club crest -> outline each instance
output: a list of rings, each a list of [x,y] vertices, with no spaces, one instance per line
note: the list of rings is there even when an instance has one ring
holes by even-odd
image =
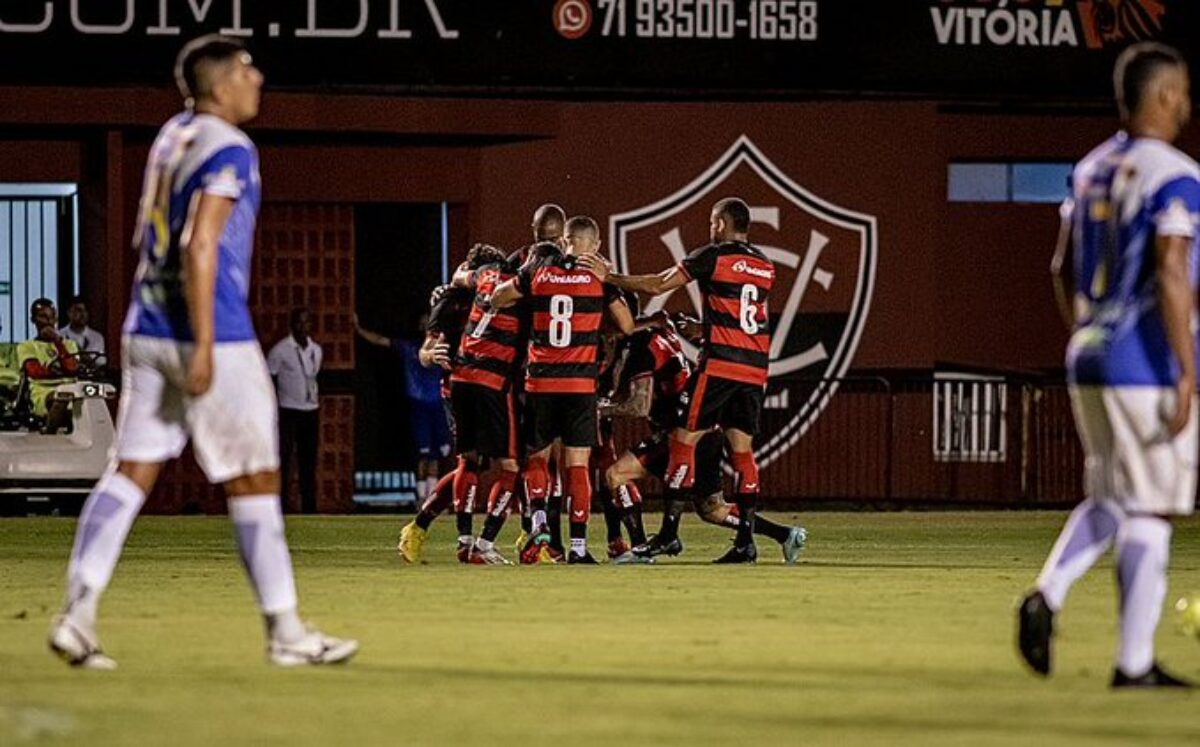
[[[610,257],[620,273],[653,273],[682,260],[689,250],[708,244],[709,210],[719,198],[737,195],[751,206],[750,240],[776,264],[776,281],[769,300],[772,331],[770,374],[763,423],[756,450],[760,465],[766,466],[783,454],[811,427],[836,391],[838,378],[849,369],[868,315],[876,274],[877,230],[876,217],[840,207],[811,193],[773,164],[748,137],[742,136],[702,174],[673,194],[643,207],[611,216],[609,224]],[[686,289],[652,299],[643,311],[648,314],[661,308],[698,315],[703,312],[699,290],[693,282]],[[686,352],[694,361],[697,351],[689,346]]]

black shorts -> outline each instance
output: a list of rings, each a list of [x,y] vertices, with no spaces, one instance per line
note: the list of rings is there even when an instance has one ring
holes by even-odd
[[[681,427],[691,431],[704,431],[718,426],[725,430],[736,429],[752,436],[757,435],[764,396],[764,387],[710,375],[702,368],[691,376],[686,390],[680,395],[681,417]]]
[[[458,453],[475,452],[482,456],[494,458],[519,458],[518,432],[514,396],[511,391],[498,391],[481,385],[459,381],[452,385],[452,402],[456,427],[456,448]]]
[[[695,464],[696,476],[692,494],[697,497],[706,497],[723,490],[722,471],[723,435],[719,433],[705,435],[697,445]],[[646,470],[661,481],[665,481],[669,460],[670,431],[657,431],[636,444],[630,450]]]
[[[564,394],[527,392],[524,412],[527,452],[534,453],[541,451],[558,439],[567,447],[594,447],[598,444],[597,421],[597,397],[593,394]]]

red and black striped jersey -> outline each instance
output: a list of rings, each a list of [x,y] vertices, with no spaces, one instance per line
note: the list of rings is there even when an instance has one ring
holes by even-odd
[[[673,427],[677,424],[680,396],[686,388],[691,372],[691,367],[683,351],[681,341],[675,332],[670,330],[647,330],[630,335],[625,341],[625,348],[615,391],[622,392],[629,391],[636,380],[652,376],[652,392],[651,407],[648,418],[656,429]]]
[[[526,298],[532,315],[529,336],[525,385],[528,392],[594,394],[597,388],[599,332],[605,308],[620,297],[615,289],[603,283],[591,272],[575,265],[575,258],[554,248],[541,251],[541,247],[550,245],[537,245],[538,253],[517,272],[517,287]]]
[[[479,384],[495,390],[504,391],[509,385],[524,342],[524,326],[520,309],[513,307],[501,310],[492,309],[485,304],[498,286],[515,275],[506,264],[497,263],[483,266],[471,273],[471,288],[474,292],[474,299],[467,324],[460,343],[451,381]]]
[[[768,304],[767,298],[775,280],[775,266],[759,249],[745,242],[731,241],[711,244],[693,251],[678,266],[689,279],[698,282],[703,297],[705,341],[699,364],[709,375],[756,385],[764,385],[768,377],[770,338]]]

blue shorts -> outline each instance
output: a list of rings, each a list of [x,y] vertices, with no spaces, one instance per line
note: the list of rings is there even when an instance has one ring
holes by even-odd
[[[425,402],[417,400],[410,400],[412,408],[412,427],[413,439],[421,459],[434,459],[450,456],[451,438],[449,425],[444,405],[440,400],[436,402]]]

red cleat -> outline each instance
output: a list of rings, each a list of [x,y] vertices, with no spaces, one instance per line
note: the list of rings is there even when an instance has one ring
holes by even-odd
[[[613,559],[625,554],[631,550],[630,545],[626,542],[624,538],[619,538],[609,542],[607,552],[608,558]]]

